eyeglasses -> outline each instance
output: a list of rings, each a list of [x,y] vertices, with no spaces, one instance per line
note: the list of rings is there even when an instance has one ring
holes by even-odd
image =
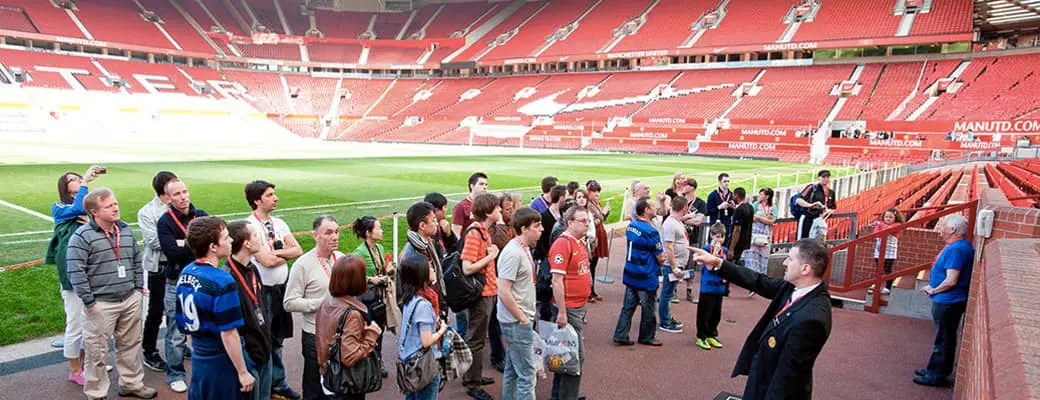
[[[572,221],[578,222],[583,224],[587,224],[589,223],[589,219],[587,218],[583,219],[573,219]]]

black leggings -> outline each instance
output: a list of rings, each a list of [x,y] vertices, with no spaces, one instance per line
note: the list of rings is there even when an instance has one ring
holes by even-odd
[[[591,296],[597,296],[595,289],[596,273],[596,267],[598,263],[599,257],[590,257],[589,264],[590,262],[590,267],[592,275],[591,284]]]
[[[886,275],[892,273],[895,259],[887,259],[887,257],[884,261],[883,270]],[[886,288],[891,289],[893,284],[893,280],[887,280],[885,286]],[[876,266],[878,260],[876,257],[874,260],[874,265]]]

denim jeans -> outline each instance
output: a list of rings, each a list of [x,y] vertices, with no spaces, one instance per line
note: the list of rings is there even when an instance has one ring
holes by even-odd
[[[672,297],[675,293],[676,284],[680,281],[672,281],[668,278],[674,274],[670,266],[661,266],[661,275],[663,279],[661,290],[658,302],[658,313],[660,317],[660,324],[663,325],[671,320],[670,307],[670,302]]]
[[[933,351],[930,357],[927,368],[929,377],[934,379],[943,380],[947,379],[953,371],[955,360],[955,354],[958,344],[957,332],[966,308],[966,302],[947,304],[933,303],[932,308],[933,318],[937,329]]]
[[[436,400],[438,397],[439,388],[442,377],[439,375],[434,378],[432,383],[418,392],[406,393],[405,398],[407,400]]]
[[[251,398],[254,400],[267,400],[271,399],[272,385],[271,387],[272,373],[272,364],[270,358],[264,364],[260,365],[255,364],[247,352],[243,350],[245,362],[248,370],[255,380]]]
[[[282,360],[283,344],[284,339],[272,338],[272,350],[271,354],[272,370],[272,390],[278,389],[289,388],[285,373],[284,365]]]
[[[554,374],[551,395],[551,400],[577,400],[580,392],[581,375]],[[579,362],[583,373],[584,369],[585,354],[584,351],[584,339],[582,335],[584,324],[584,320],[587,310],[585,305],[578,308],[566,308],[568,324],[574,328],[578,336]]]
[[[455,330],[460,336],[465,337],[469,324],[469,320],[467,310],[460,311],[462,312],[455,313],[455,317],[456,323]]]
[[[536,366],[533,351],[535,332],[530,322],[526,325],[521,325],[517,323],[500,323],[503,339],[507,345],[506,356],[506,364],[503,376],[503,387],[502,400],[535,400],[535,388],[537,380],[536,373]]]
[[[164,305],[167,324],[164,341],[164,346],[165,358],[167,363],[166,378],[167,384],[180,380],[182,381],[186,379],[186,372],[184,364],[184,357],[187,350],[185,335],[177,328],[175,321],[175,316],[177,304],[176,291],[176,282],[168,280],[165,287]]]
[[[630,286],[626,286],[624,301],[619,317],[613,337],[614,341],[623,341],[628,340],[631,321],[633,317],[637,306],[641,307],[641,318],[639,326],[639,332],[638,341],[642,343],[648,342],[655,339],[656,329],[657,325],[655,313],[656,291],[639,290]]]

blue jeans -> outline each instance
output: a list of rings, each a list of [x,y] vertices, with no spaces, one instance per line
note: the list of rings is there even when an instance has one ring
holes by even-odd
[[[455,328],[456,331],[460,336],[465,337],[466,332],[468,328],[468,315],[465,309],[463,311],[455,314],[456,325]]]
[[[175,315],[177,307],[176,288],[176,282],[168,280],[165,287],[164,303],[165,313],[167,324],[164,341],[164,351],[167,364],[166,377],[167,383],[186,380],[186,372],[184,364],[184,359],[187,349],[185,336],[177,327],[175,321]]]
[[[670,302],[675,290],[675,287],[678,281],[671,281],[670,278],[673,274],[672,270],[670,266],[661,266],[661,275],[663,279],[661,290],[658,303],[658,313],[660,317],[660,324],[663,325],[672,319],[670,312]]]
[[[536,373],[536,366],[533,351],[535,333],[530,322],[526,325],[521,325],[517,323],[500,323],[502,338],[507,346],[505,363],[506,364],[503,376],[503,389],[502,400],[535,400],[535,388],[537,380]]]
[[[954,370],[955,354],[958,344],[957,332],[966,308],[966,302],[947,304],[933,303],[932,308],[933,319],[937,330],[933,350],[928,363],[927,370],[930,378],[941,380],[946,380]]]
[[[406,393],[405,400],[436,400],[438,397],[440,382],[442,378],[439,374],[434,379],[432,383],[418,392]]]
[[[288,382],[286,381],[286,377],[284,365],[282,358],[283,343],[284,339],[272,338],[272,344],[273,346],[271,354],[272,370],[272,390],[289,388]]]
[[[269,357],[267,362],[261,365],[256,365],[249,356],[248,352],[243,351],[245,361],[247,368],[256,381],[253,388],[251,398],[254,400],[267,400],[271,399],[272,385],[271,386],[272,374],[272,363]]]
[[[656,328],[657,326],[654,303],[656,302],[656,291],[640,290],[626,285],[623,308],[622,307],[613,337],[614,341],[627,341],[629,337],[629,333],[631,322],[637,306],[641,307],[641,318],[639,326],[639,332],[638,341],[642,343],[648,342],[655,339]]]

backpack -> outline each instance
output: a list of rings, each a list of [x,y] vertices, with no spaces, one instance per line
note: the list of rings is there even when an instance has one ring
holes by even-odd
[[[808,210],[804,207],[798,204],[797,199],[803,199],[802,194],[805,190],[805,188],[791,197],[790,202],[790,213],[796,220],[799,219],[806,214]],[[811,199],[814,194],[816,186],[815,184],[810,184],[808,188],[812,188],[810,190],[809,198]]]
[[[465,245],[465,239],[470,230],[474,229],[472,225],[465,229],[458,241],[454,250],[442,260],[442,267],[444,271],[445,300],[451,310],[457,313],[467,309],[480,299],[484,287],[486,283],[486,279],[484,273],[476,273],[467,276],[463,271],[461,253]],[[488,239],[478,230],[482,240]]]

